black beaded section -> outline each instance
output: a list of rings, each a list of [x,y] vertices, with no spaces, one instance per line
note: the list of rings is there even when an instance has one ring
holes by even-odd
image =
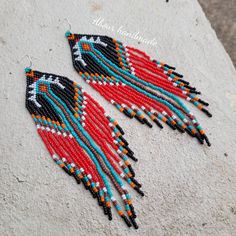
[[[25,103],[26,107],[30,113],[31,114],[37,115],[44,116],[51,119],[52,120],[62,123],[62,119],[49,102],[44,96],[43,94],[36,93],[36,98],[37,102],[42,106],[40,107],[36,106],[36,104],[32,101],[28,99],[33,95],[30,93],[28,93],[34,89],[29,86],[31,85],[38,79],[40,79],[43,75],[47,79],[51,76],[54,80],[58,77],[60,84],[61,84],[66,88],[62,89],[58,85],[54,84],[50,84],[50,88],[54,94],[60,98],[67,106],[73,114],[75,112],[74,107],[75,109],[75,102],[74,98],[75,94],[73,84],[73,82],[67,78],[53,74],[46,73],[42,73],[38,71],[33,71],[33,77],[29,76],[30,72],[28,74],[27,79],[26,94],[26,98]]]
[[[97,44],[93,44],[94,48],[104,55],[109,60],[116,65],[120,67],[119,61],[118,59],[118,55],[113,51],[116,47],[114,43],[112,38],[105,36],[93,35],[89,35],[73,34],[75,38],[73,39],[75,40],[69,40],[70,47],[71,49],[73,62],[75,67],[76,67],[79,72],[86,72],[95,74],[96,73],[101,74],[105,76],[110,76],[110,75],[107,71],[102,69],[99,65],[93,58],[91,55],[87,54],[82,54],[82,58],[85,62],[88,65],[84,66],[80,62],[75,60],[76,56],[74,56],[74,53],[75,49],[73,49],[78,39],[81,39],[84,35],[88,38],[93,37],[94,41],[95,40],[99,37],[100,37],[101,41],[107,44],[107,46],[105,47],[101,45]]]

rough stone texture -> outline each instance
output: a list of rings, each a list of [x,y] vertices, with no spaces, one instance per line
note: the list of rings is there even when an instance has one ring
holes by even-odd
[[[223,44],[226,50],[229,54],[232,59],[235,67],[236,63],[236,0],[226,0],[222,2],[221,0],[198,0],[201,5],[208,18],[216,32],[217,35]]]
[[[60,1],[35,0],[2,1],[0,3],[1,19],[0,23],[1,65],[0,69],[1,79],[0,105],[1,109],[0,164],[0,235],[209,235],[236,235],[236,128],[236,88],[235,71],[229,58],[215,34],[196,0],[180,0],[167,3],[163,0],[137,1],[80,1],[76,0]],[[50,160],[43,144],[37,134],[30,116],[24,107],[25,91],[25,78],[23,68],[29,64],[27,58],[21,59],[27,54],[33,57],[33,68],[66,76],[77,81],[105,107],[113,117],[118,119],[126,132],[126,136],[139,159],[138,163],[134,165],[138,178],[142,181],[146,196],[141,198],[132,192],[138,215],[139,230],[128,229],[115,214],[112,222],[108,221],[97,204],[84,189],[67,176]],[[194,109],[200,121],[206,129],[212,142],[212,147],[202,146],[188,136],[175,133],[167,127],[161,131],[157,128],[150,129],[126,118],[81,80],[72,67],[70,51],[64,33],[68,28],[65,17],[70,21],[74,32],[80,32],[106,34],[117,38],[141,49],[176,66],[180,72],[203,92],[203,97],[211,103],[210,109],[214,116],[210,119]],[[100,16],[116,29],[122,26],[128,31],[133,33],[138,31],[147,38],[151,39],[155,37],[158,43],[156,48],[111,31],[94,26],[91,21]]]

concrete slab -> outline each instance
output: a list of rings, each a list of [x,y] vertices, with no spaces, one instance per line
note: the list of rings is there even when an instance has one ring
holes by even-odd
[[[221,0],[209,0],[207,1],[203,0],[199,0],[199,2],[202,7],[214,30],[215,30],[218,37],[221,41],[226,50],[229,54],[231,58],[234,65],[235,67],[236,63],[236,9],[236,0],[231,0],[225,1],[223,5]]]
[[[1,109],[0,164],[0,235],[184,235],[236,235],[236,128],[236,89],[235,70],[228,56],[215,34],[196,0],[167,1],[162,0],[134,1],[81,1],[76,0],[60,1],[33,0],[11,1],[1,0],[0,5],[0,25],[1,65],[0,69],[1,79],[0,105]],[[89,194],[63,173],[51,160],[35,130],[32,120],[24,106],[25,101],[25,86],[24,67],[29,65],[27,58],[21,59],[27,54],[33,57],[33,69],[64,75],[78,82],[103,105],[112,116],[118,119],[126,132],[126,136],[139,159],[138,163],[134,165],[139,179],[143,184],[146,196],[141,198],[132,192],[138,215],[139,230],[128,229],[115,214],[112,223],[108,221]],[[64,18],[71,22],[73,32],[104,34],[117,38],[173,65],[190,81],[203,92],[203,97],[211,103],[210,109],[214,116],[211,120],[196,110],[198,118],[206,129],[212,142],[212,147],[202,146],[188,136],[175,133],[166,127],[161,131],[157,128],[149,129],[127,119],[82,81],[72,67],[70,51],[63,33],[69,28]],[[120,28],[133,34],[139,32],[142,37],[157,40],[155,46],[134,39],[116,31]],[[92,22],[100,17],[109,27],[97,26]]]

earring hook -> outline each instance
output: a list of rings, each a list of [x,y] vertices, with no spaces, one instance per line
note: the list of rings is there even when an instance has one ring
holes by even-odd
[[[67,18],[64,18],[64,22],[65,20],[69,26],[69,30],[67,31],[71,31],[72,26],[71,25],[71,24]]]
[[[20,60],[20,62],[24,61],[22,60],[26,58],[29,60],[30,65],[26,67],[31,68],[32,66],[32,57],[27,54],[23,56]]]

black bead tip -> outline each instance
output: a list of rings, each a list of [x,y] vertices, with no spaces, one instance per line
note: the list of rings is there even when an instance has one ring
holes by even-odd
[[[112,219],[112,216],[111,209],[112,208],[108,207],[107,206],[108,218],[111,222]]]
[[[80,178],[75,174],[74,177],[77,183],[78,184],[82,183],[81,182]]]
[[[71,176],[72,174],[66,166],[65,165],[62,169],[69,175]]]
[[[138,229],[138,226],[135,220],[131,215],[129,218],[131,222],[135,229]]]
[[[135,173],[131,165],[128,165],[128,168],[133,177],[135,177]]]
[[[163,129],[163,127],[161,123],[156,119],[152,120],[156,123],[159,128]]]
[[[135,115],[135,117],[141,124],[145,124],[145,123],[139,116]]]
[[[117,124],[116,127],[120,132],[123,136],[125,134],[122,128]]]
[[[103,206],[104,215],[108,215],[108,211],[106,206],[105,205],[104,203]]]
[[[141,190],[137,187],[137,186],[133,188],[143,197],[144,196],[144,192]]]
[[[211,144],[208,138],[204,133],[202,136],[202,137],[206,142],[209,147],[211,146]]]
[[[196,137],[195,136],[189,129],[190,128],[187,128],[185,129],[188,134],[192,137]]]
[[[206,106],[209,106],[209,103],[206,102],[200,99],[199,98],[198,102]]]
[[[145,118],[143,118],[144,123],[149,127],[152,128],[153,127],[151,123]]]
[[[125,145],[126,146],[130,145],[129,144],[122,136],[119,136],[119,138]]]
[[[200,144],[204,144],[204,141],[199,134],[196,134],[196,137]]]
[[[167,119],[166,124],[174,130],[176,130],[176,127],[168,120]]]
[[[133,217],[136,218],[137,217],[133,206],[131,203],[129,206]]]
[[[212,115],[209,111],[204,108],[200,109],[209,117],[212,117]]]
[[[122,215],[121,217],[124,221],[128,227],[131,227],[132,225],[128,219],[125,215]]]
[[[183,75],[180,74],[176,72],[172,72],[172,74],[181,78],[183,78]]]
[[[183,83],[187,85],[191,84],[189,82],[182,79],[178,79],[178,81]]]
[[[124,148],[132,155],[134,155],[134,152],[127,146]]]
[[[135,185],[139,188],[143,187],[142,186],[137,180],[132,177],[130,177],[130,178]]]
[[[134,117],[125,109],[124,108],[123,112],[125,115],[131,119]]]
[[[137,162],[138,160],[138,159],[134,157],[134,156],[129,153],[125,154],[134,161]]]
[[[169,69],[174,70],[176,69],[176,68],[167,64],[165,64],[163,65]]]

